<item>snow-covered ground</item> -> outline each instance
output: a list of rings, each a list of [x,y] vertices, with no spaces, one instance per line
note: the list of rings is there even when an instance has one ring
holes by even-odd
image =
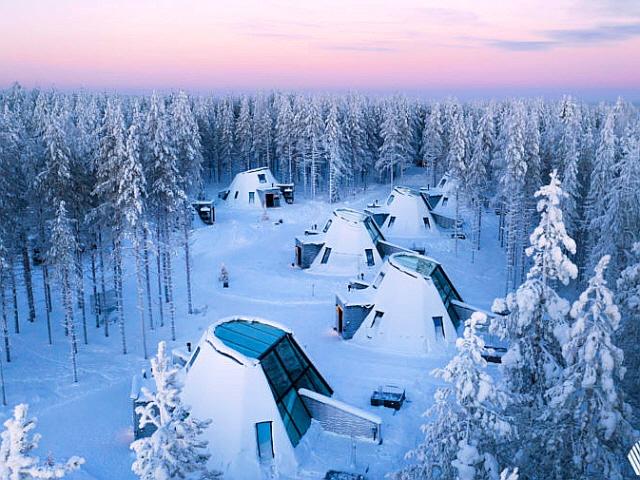
[[[376,185],[365,192],[335,205],[303,199],[299,190],[295,204],[268,212],[269,221],[262,220],[262,212],[217,208],[215,226],[199,225],[193,235],[194,303],[202,313],[187,316],[183,258],[180,250],[175,260],[178,340],[169,346],[182,346],[187,341],[197,341],[205,328],[221,317],[236,314],[264,317],[289,326],[334,390],[336,398],[363,409],[373,411],[383,419],[383,445],[357,443],[355,469],[350,441],[312,428],[298,448],[304,470],[299,476],[306,478],[322,478],[328,469],[335,468],[368,473],[370,478],[379,478],[402,465],[404,452],[416,445],[420,437],[421,415],[429,406],[438,383],[429,373],[433,368],[444,366],[452,352],[425,360],[380,353],[340,339],[333,329],[335,292],[346,287],[347,278],[313,274],[291,267],[294,257],[294,238],[315,223],[322,225],[332,209],[340,205],[361,209],[374,200],[382,201],[389,194],[389,187]],[[132,440],[132,411],[129,396],[131,376],[147,366],[141,354],[140,329],[135,308],[133,267],[128,258],[125,285],[129,355],[121,355],[118,328],[113,324],[109,339],[89,320],[89,345],[79,348],[79,384],[72,384],[68,345],[61,324],[61,311],[55,311],[54,347],[47,346],[44,310],[40,307],[37,321],[31,325],[23,320],[21,334],[12,336],[13,361],[5,367],[9,405],[27,401],[40,422],[37,429],[43,436],[39,455],[45,457],[50,451],[58,460],[77,454],[86,458],[86,465],[70,478],[132,479],[129,444]],[[441,262],[466,302],[488,310],[494,298],[504,292],[504,261],[496,241],[496,217],[488,214],[483,222],[483,247],[474,264],[470,263],[469,240],[459,241],[458,256],[454,255],[454,240],[444,236],[426,245],[427,254]],[[374,389],[386,383],[406,387],[408,401],[399,412],[369,406],[369,396]],[[152,351],[157,341],[171,338],[166,319],[165,326],[150,333],[149,344]],[[222,289],[217,280],[222,262],[230,273],[230,289]],[[404,177],[403,184],[419,186],[423,177],[416,175]],[[40,270],[36,269],[37,299],[42,306]],[[9,408],[0,409],[0,419],[4,420],[10,413]],[[157,308],[154,304],[154,322],[158,322]]]

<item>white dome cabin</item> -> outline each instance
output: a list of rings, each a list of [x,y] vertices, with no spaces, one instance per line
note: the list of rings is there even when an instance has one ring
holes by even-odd
[[[390,256],[371,284],[358,283],[350,285],[347,292],[336,294],[336,329],[342,337],[379,350],[413,356],[423,356],[440,351],[455,343],[459,327],[476,309],[465,304],[442,267],[436,260],[414,253],[397,253]]]
[[[446,172],[435,187],[422,188],[421,193],[427,202],[430,208],[432,216],[436,220],[437,224],[445,228],[452,228],[455,226],[456,212],[456,197],[457,181],[449,174]]]
[[[384,257],[396,251],[405,251],[402,247],[386,242],[382,233],[372,216],[362,212],[346,208],[335,209],[321,231],[313,230],[306,231],[304,237],[297,237],[295,249],[296,259],[296,265],[304,269],[308,269],[313,272],[341,275],[354,275],[380,268]]]
[[[331,398],[333,391],[295,339],[291,331],[281,325],[264,319],[234,316],[223,319],[208,328],[192,353],[174,352],[174,359],[181,359],[184,385],[182,396],[184,403],[190,406],[194,417],[213,421],[202,437],[209,442],[208,449],[211,454],[210,467],[222,472],[225,478],[254,479],[271,478],[272,471],[290,478],[298,478],[299,464],[297,446],[304,443],[306,431],[316,422],[322,430],[381,444],[381,421],[379,417]]]
[[[230,207],[245,208],[273,208],[282,206],[285,203],[292,204],[294,199],[294,184],[285,184],[278,182],[268,167],[261,167],[236,174],[228,189],[221,192],[217,195]]]
[[[413,247],[438,234],[439,230],[431,214],[427,201],[418,191],[405,187],[398,186],[393,189],[383,205],[370,205],[366,212],[373,216],[385,237],[392,241],[408,247]]]

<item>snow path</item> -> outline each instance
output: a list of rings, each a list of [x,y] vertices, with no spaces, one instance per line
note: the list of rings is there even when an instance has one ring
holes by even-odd
[[[289,326],[335,391],[337,398],[383,417],[384,444],[380,446],[358,445],[357,471],[369,470],[369,478],[382,478],[383,474],[402,465],[404,453],[420,439],[421,414],[429,407],[438,382],[429,375],[430,370],[446,363],[450,354],[422,359],[379,353],[341,340],[333,330],[335,293],[346,287],[347,278],[308,274],[292,267],[294,238],[315,223],[322,225],[334,207],[364,208],[370,201],[386,199],[390,187],[375,185],[365,192],[335,205],[298,198],[296,204],[269,212],[270,222],[261,221],[262,212],[217,208],[215,226],[198,226],[193,235],[193,299],[201,314],[187,315],[183,256],[180,248],[174,258],[177,342],[169,342],[169,347],[182,346],[187,341],[196,341],[208,325],[225,315],[242,314],[265,317]],[[89,346],[83,345],[81,328],[78,324],[80,383],[73,386],[69,366],[69,348],[61,325],[62,313],[57,307],[52,314],[54,345],[48,346],[39,266],[33,269],[38,318],[32,325],[21,318],[22,333],[11,337],[13,361],[5,367],[9,405],[27,401],[31,406],[30,412],[39,418],[38,431],[43,434],[39,455],[44,458],[50,451],[58,460],[77,454],[87,458],[83,471],[70,477],[77,479],[134,479],[130,469],[132,457],[128,447],[132,438],[129,393],[131,376],[148,365],[141,355],[140,330],[135,304],[135,280],[132,260],[128,251],[125,266],[125,301],[129,355],[121,355],[119,333],[116,325],[111,325],[109,338],[105,338],[101,329],[96,329],[92,315],[87,313]],[[496,241],[498,223],[492,214],[483,219],[483,247],[474,266],[470,264],[469,240],[459,242],[459,255],[455,257],[453,240],[443,237],[427,245],[427,253],[441,262],[465,300],[482,308],[489,308],[495,296],[502,295],[504,287],[504,260]],[[312,472],[324,473],[328,467],[349,468],[350,440],[314,431],[305,442],[313,442],[314,452],[304,447],[298,449],[305,458],[303,478],[319,478]],[[370,393],[380,385],[389,383],[406,387],[409,403],[398,413],[368,406]],[[165,326],[148,333],[150,352],[158,341],[169,339],[168,315],[165,310]],[[222,289],[217,280],[221,263],[226,265],[230,275],[230,289]],[[420,185],[421,176],[405,176],[403,183]],[[2,422],[10,413],[10,408],[1,408],[0,415]],[[21,288],[21,312],[26,312],[26,300]],[[154,304],[154,322],[158,323],[158,309]],[[54,289],[56,307],[59,293]]]

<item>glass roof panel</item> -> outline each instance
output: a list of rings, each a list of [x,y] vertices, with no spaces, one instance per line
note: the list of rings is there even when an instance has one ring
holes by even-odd
[[[258,359],[273,345],[285,336],[286,332],[273,326],[258,322],[254,322],[243,320],[235,320],[218,325],[215,329],[215,335],[229,347],[249,357]]]

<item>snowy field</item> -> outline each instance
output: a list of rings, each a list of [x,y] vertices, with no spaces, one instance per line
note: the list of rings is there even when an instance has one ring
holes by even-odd
[[[369,478],[377,479],[402,465],[404,452],[415,446],[420,438],[421,415],[430,405],[434,391],[439,384],[429,373],[434,368],[445,365],[452,352],[425,360],[379,353],[340,339],[333,329],[335,292],[345,288],[348,278],[314,275],[292,267],[294,256],[294,238],[315,223],[322,225],[332,209],[340,205],[361,209],[374,200],[384,201],[389,191],[389,186],[375,185],[365,192],[334,205],[319,201],[305,200],[299,188],[295,204],[268,211],[269,221],[262,220],[262,211],[233,210],[217,206],[215,226],[198,225],[193,236],[193,256],[194,304],[201,313],[187,316],[183,258],[180,250],[175,260],[178,340],[169,347],[182,346],[188,341],[197,341],[205,328],[219,318],[234,314],[264,317],[289,326],[334,390],[336,398],[379,415],[383,420],[383,445],[357,443],[354,467],[350,440],[311,429],[297,450],[303,460],[300,478],[322,478],[329,467],[367,473]],[[44,309],[40,307],[37,322],[29,325],[23,318],[22,334],[12,336],[14,359],[5,368],[9,406],[26,401],[39,421],[38,431],[44,435],[39,453],[44,457],[50,452],[60,459],[75,455],[85,456],[86,465],[71,477],[77,479],[134,479],[130,467],[133,460],[129,445],[132,440],[130,390],[131,376],[148,366],[142,356],[138,318],[135,310],[135,283],[133,266],[129,257],[125,270],[125,301],[129,355],[120,354],[119,331],[114,323],[109,339],[89,320],[89,346],[81,345],[79,355],[79,383],[73,386],[70,369],[69,348],[61,325],[62,311],[55,311],[54,347],[47,345]],[[474,264],[470,263],[470,240],[460,241],[458,255],[454,255],[454,240],[444,236],[426,246],[427,254],[441,262],[466,302],[488,310],[495,297],[504,294],[504,257],[497,244],[497,218],[488,213],[483,220],[483,247]],[[389,383],[406,387],[408,401],[399,412],[369,406],[369,395],[380,385]],[[165,318],[165,326],[149,333],[149,345],[152,352],[158,340],[170,340],[169,327]],[[230,273],[230,289],[222,289],[217,279],[222,262]],[[423,176],[405,176],[401,184],[420,186]],[[43,306],[40,271],[36,268],[37,301]],[[10,414],[10,408],[0,410],[2,421]],[[154,304],[154,322],[158,322],[157,308]]]

